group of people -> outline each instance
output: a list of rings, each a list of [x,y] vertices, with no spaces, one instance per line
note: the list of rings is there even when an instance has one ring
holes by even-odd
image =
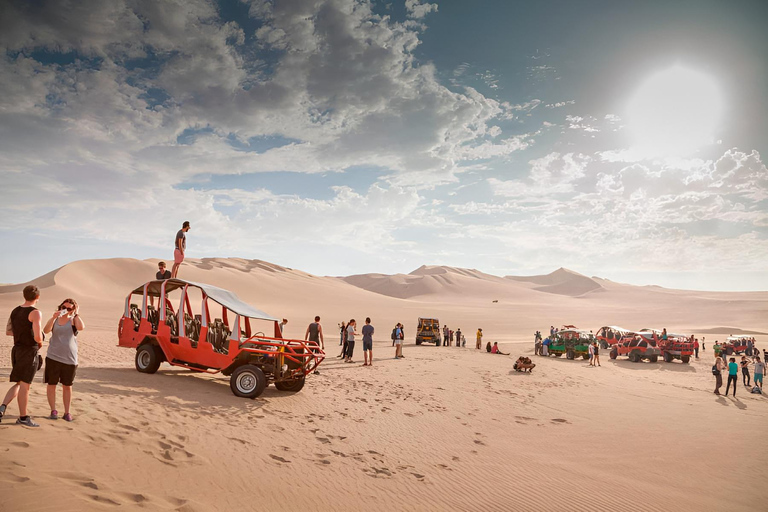
[[[43,314],[36,306],[40,298],[40,291],[35,285],[28,285],[23,290],[24,303],[12,311],[6,326],[6,335],[12,336],[14,341],[11,355],[12,369],[9,381],[14,383],[8,391],[0,405],[0,422],[6,412],[7,408],[14,399],[18,400],[19,414],[16,424],[28,427],[40,427],[29,415],[28,407],[30,387],[36,374],[43,366],[43,358],[39,354],[47,334],[51,334],[45,359],[44,381],[47,385],[47,396],[51,411],[48,418],[52,420],[60,419],[56,406],[56,390],[60,382],[63,389],[64,421],[74,421],[71,411],[72,389],[78,365],[78,355],[77,334],[85,329],[85,325],[79,313],[79,306],[73,298],[67,298],[61,302],[43,327]]]
[[[766,368],[766,364],[761,359],[761,357],[753,352],[753,356],[742,355],[738,364],[735,357],[730,357],[727,365],[722,354],[718,354],[715,358],[715,362],[712,368],[712,372],[716,380],[716,384],[714,394],[721,395],[720,390],[723,382],[722,373],[727,370],[728,372],[728,377],[725,395],[729,394],[731,386],[733,384],[733,392],[732,396],[736,397],[736,390],[739,370],[741,370],[743,380],[743,384],[748,390],[751,385],[750,377],[749,366],[753,364],[753,380],[754,386],[751,391],[762,393],[763,383],[763,378]]]
[[[371,323],[370,317],[367,317],[360,333],[356,333],[356,319],[351,319],[346,323],[342,322],[339,326],[340,330],[340,343],[342,350],[340,354],[337,358],[341,358],[346,363],[354,363],[352,358],[354,353],[355,343],[355,337],[362,334],[364,361],[363,366],[373,366],[373,358],[372,354],[373,348],[373,335],[375,330]]]
[[[446,325],[444,325],[442,330],[443,334],[443,342],[442,346],[454,346],[454,338],[455,340],[455,346],[458,347],[466,346],[466,340],[459,327],[455,332]]]

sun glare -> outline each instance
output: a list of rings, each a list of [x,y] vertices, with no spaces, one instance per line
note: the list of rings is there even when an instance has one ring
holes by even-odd
[[[629,102],[627,113],[627,121],[634,148],[648,156],[680,156],[690,154],[705,145],[713,143],[723,109],[723,103],[718,85],[712,77],[706,74],[679,66],[675,66],[652,75],[640,85]]]

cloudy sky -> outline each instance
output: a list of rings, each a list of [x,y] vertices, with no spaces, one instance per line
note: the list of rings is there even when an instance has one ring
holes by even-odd
[[[261,259],[323,275],[408,272],[425,263],[469,267],[500,275],[546,273],[561,266],[623,282],[703,289],[768,290],[768,30],[768,3],[761,1],[637,1],[385,0],[176,0],[0,1],[0,204],[1,282],[25,281],[75,259],[115,257],[172,258],[173,236],[184,220],[190,220],[189,257],[235,256]]]

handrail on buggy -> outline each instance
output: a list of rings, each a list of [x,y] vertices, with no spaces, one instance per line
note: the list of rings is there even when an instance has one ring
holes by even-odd
[[[300,365],[302,369],[301,373],[305,376],[313,371],[325,358],[325,354],[316,341],[296,340],[280,338],[274,338],[263,336],[255,335],[240,343],[241,350],[248,352],[270,356],[276,355],[294,362]],[[257,347],[243,346],[253,342]],[[291,373],[292,376],[296,374],[296,368]],[[272,349],[262,348],[258,347],[269,347]]]

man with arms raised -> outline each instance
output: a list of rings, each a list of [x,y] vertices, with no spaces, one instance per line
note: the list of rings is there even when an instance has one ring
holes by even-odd
[[[41,294],[35,285],[27,285],[23,291],[25,302],[12,311],[6,327],[6,335],[14,337],[14,344],[11,355],[12,367],[10,381],[15,383],[9,390],[0,406],[0,421],[11,401],[18,396],[19,412],[19,417],[16,423],[29,427],[40,427],[29,417],[27,409],[30,387],[38,367],[38,352],[42,345],[43,338],[42,329],[42,313],[35,307]]]

